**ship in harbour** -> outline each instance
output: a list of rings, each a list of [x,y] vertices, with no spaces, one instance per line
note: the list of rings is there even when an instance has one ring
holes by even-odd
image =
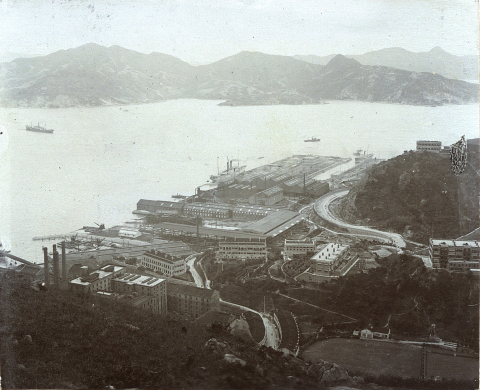
[[[236,176],[240,175],[246,171],[246,165],[240,166],[238,163],[237,166],[233,166],[233,160],[229,160],[227,163],[227,169],[223,171],[218,173],[218,175],[211,175],[210,178],[213,183],[220,184],[230,184],[234,182]]]
[[[45,127],[43,127],[38,124],[36,125],[38,126],[26,125],[26,130],[28,131],[44,133],[52,133],[55,131],[52,129],[48,129]]]
[[[320,139],[318,138],[313,137],[310,139],[304,140],[304,142],[320,142]]]

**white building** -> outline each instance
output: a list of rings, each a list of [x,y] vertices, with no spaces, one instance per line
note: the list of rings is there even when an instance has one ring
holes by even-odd
[[[162,252],[158,251],[152,249],[142,255],[141,261],[141,265],[154,271],[168,276],[175,276],[183,274],[187,272],[187,269],[185,257],[179,257]]]
[[[167,314],[167,284],[165,279],[158,278],[127,273],[112,280],[112,292],[119,294],[128,294],[132,295],[132,304],[149,310],[156,314]]]
[[[416,143],[416,150],[419,151],[426,151],[438,153],[441,151],[441,145],[442,145],[441,141],[418,140]]]
[[[430,258],[433,268],[445,268],[450,271],[458,271],[465,272],[471,269],[479,269],[480,250],[478,241],[450,240],[430,239]]]
[[[357,263],[359,259],[358,255],[354,254],[349,251],[349,247],[350,246],[336,243],[329,243],[322,246],[319,251],[311,259],[311,264],[310,271],[316,275],[327,277],[337,277],[346,275]]]
[[[128,238],[136,238],[142,235],[142,233],[137,230],[124,228],[118,232],[119,237]]]
[[[72,291],[82,293],[91,293],[99,291],[111,291],[111,280],[116,277],[125,273],[126,267],[114,265],[107,265],[89,274],[88,273],[88,268],[82,267],[83,275],[70,281],[70,287]]]

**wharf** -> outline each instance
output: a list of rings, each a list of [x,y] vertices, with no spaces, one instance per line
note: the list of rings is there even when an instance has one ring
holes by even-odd
[[[60,239],[66,239],[66,238],[71,236],[72,235],[67,235],[63,234],[65,235],[59,235],[41,236],[33,237],[33,241],[53,240]]]

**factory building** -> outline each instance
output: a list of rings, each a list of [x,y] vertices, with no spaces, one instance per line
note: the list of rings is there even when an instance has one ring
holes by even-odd
[[[479,245],[478,241],[448,240],[430,239],[430,258],[433,268],[442,268],[451,271],[465,272],[471,269],[479,269]]]
[[[291,240],[285,239],[284,244],[284,255],[290,258],[297,254],[304,255],[310,252],[315,252],[316,245],[315,240]]]
[[[183,274],[187,272],[187,268],[186,263],[185,256],[177,256],[163,252],[152,249],[152,250],[143,253],[141,260],[141,265],[154,271],[163,274],[167,276],[175,276]]]
[[[195,286],[173,283],[168,282],[167,294],[168,304],[168,311],[177,313],[183,315],[187,315],[193,318],[197,318],[210,310],[219,310],[220,302],[220,297],[219,292],[215,290],[199,288]]]
[[[164,214],[181,214],[183,210],[184,204],[185,203],[167,201],[153,200],[140,199],[137,203],[137,211],[155,214],[157,213]]]
[[[232,217],[232,211],[230,206],[221,204],[213,203],[191,203],[185,205],[184,210],[184,214],[188,216],[199,216],[203,218],[209,218],[226,219]]]
[[[284,198],[283,189],[278,186],[274,186],[250,196],[248,200],[250,204],[260,205],[265,206],[270,206],[281,201]]]
[[[112,279],[111,289],[114,293],[121,294],[130,294],[134,300],[132,303],[135,306],[146,308],[157,314],[167,314],[167,281],[159,278],[128,273]]]
[[[217,253],[217,260],[230,261],[240,260],[244,261],[249,260],[260,260],[258,259],[266,260],[267,257],[266,238],[227,238],[223,241],[219,241],[219,249]]]
[[[441,145],[442,145],[441,141],[440,141],[439,141],[418,140],[417,142],[416,140],[416,150],[419,151],[426,151],[438,153],[441,151]]]
[[[73,292],[82,293],[82,294],[93,293],[99,291],[111,291],[111,280],[126,272],[126,267],[114,265],[107,265],[89,274],[88,273],[88,267],[82,267],[82,276],[79,277],[70,281],[70,287]]]

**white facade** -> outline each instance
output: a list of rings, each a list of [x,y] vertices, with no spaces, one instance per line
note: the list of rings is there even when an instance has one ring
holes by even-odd
[[[187,268],[185,258],[178,257],[161,252],[153,250],[146,252],[142,255],[141,265],[154,271],[168,276],[175,276],[183,274],[187,272]]]

